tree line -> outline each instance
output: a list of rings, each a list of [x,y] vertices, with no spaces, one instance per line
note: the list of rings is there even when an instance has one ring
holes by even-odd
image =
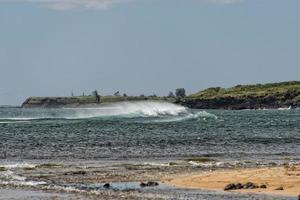
[[[177,88],[175,91],[175,95],[171,90],[166,97],[171,98],[184,98],[186,96],[186,92],[184,88]],[[96,102],[100,104],[101,96],[97,90],[94,90],[90,95],[86,95],[89,96],[94,96],[96,98]],[[125,93],[124,92],[122,96],[119,91],[116,92],[112,95],[115,96],[121,96],[126,97],[129,96]],[[155,94],[151,95],[147,96],[149,97],[157,97],[157,95]],[[73,98],[74,96],[74,94],[72,90],[71,95]],[[141,94],[140,97],[147,97],[143,94]],[[87,96],[85,95],[84,91],[81,96]]]

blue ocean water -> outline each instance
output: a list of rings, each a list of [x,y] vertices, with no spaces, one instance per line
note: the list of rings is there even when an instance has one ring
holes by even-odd
[[[235,111],[213,110],[192,110],[174,104],[154,102],[137,102],[135,103],[123,103],[108,105],[96,108],[72,108],[50,109],[0,108],[0,158],[5,159],[99,159],[144,158],[151,158],[178,157],[195,155],[217,157],[221,159],[246,160],[254,160],[260,162],[280,162],[286,157],[298,162],[300,158],[300,110],[249,110]]]
[[[0,173],[0,181],[4,184],[15,184],[29,186],[44,185],[44,181],[36,180],[29,180],[25,181],[27,172],[21,170],[36,167],[39,162],[55,163],[59,162],[80,163],[88,162],[97,165],[98,161],[104,162],[116,162],[129,161],[163,166],[169,161],[178,160],[193,156],[208,157],[215,161],[201,164],[190,162],[190,166],[199,164],[204,168],[218,167],[223,168],[279,165],[283,163],[300,163],[300,109],[252,110],[233,111],[229,110],[205,110],[189,109],[178,105],[167,103],[146,101],[148,102],[127,102],[111,104],[105,104],[98,107],[86,108],[61,108],[57,109],[43,108],[30,108],[0,107],[0,168],[4,166],[6,171]],[[259,197],[243,195],[229,195],[193,191],[189,192],[185,190],[161,189],[160,194],[177,195],[178,197],[196,199],[269,199],[269,197]],[[80,187],[90,188],[84,185]]]

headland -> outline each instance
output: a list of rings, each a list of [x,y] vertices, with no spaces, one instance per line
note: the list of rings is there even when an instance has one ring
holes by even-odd
[[[28,97],[21,106],[26,108],[45,107],[86,107],[97,106],[104,103],[112,103],[124,101],[164,101],[183,105],[190,108],[197,109],[225,109],[230,110],[253,109],[266,109],[289,108],[295,108],[300,107],[300,81],[290,81],[288,82],[283,82],[263,84],[245,85],[239,85],[229,88],[214,87],[186,96],[166,96],[162,97],[156,96],[121,96],[117,95],[111,96],[101,96],[100,101],[92,95],[86,96],[56,97]]]

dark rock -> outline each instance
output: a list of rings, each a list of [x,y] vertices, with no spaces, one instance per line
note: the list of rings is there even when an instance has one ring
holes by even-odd
[[[109,183],[107,183],[103,185],[103,188],[110,188],[111,187]]]
[[[268,187],[264,184],[259,186],[261,187],[259,188],[265,189]]]
[[[244,186],[240,183],[238,183],[235,185],[235,189],[242,189],[243,187]]]
[[[151,181],[146,184],[151,187],[156,186],[160,185],[159,184],[158,182],[153,182]]]
[[[150,181],[146,183],[145,182],[141,182],[140,185],[142,187],[152,187],[157,186],[160,184],[157,182]]]
[[[262,188],[266,188],[266,185],[261,185],[260,187],[255,184],[251,182],[247,182],[246,184],[236,183],[238,184],[233,184],[233,183],[226,185],[224,189],[225,191],[227,190],[231,190],[246,189],[251,189]]]
[[[284,188],[283,187],[279,187],[274,190],[284,190]]]
[[[244,187],[242,188],[247,189],[254,189],[258,188],[258,186],[251,182],[248,182],[242,186]]]
[[[141,182],[140,185],[142,187],[146,187],[147,185],[147,183]]]
[[[72,173],[75,175],[84,175],[88,172],[84,171],[76,171]]]
[[[232,183],[227,185],[226,185],[224,189],[225,191],[230,190],[235,190],[236,189],[236,185]]]
[[[88,173],[85,171],[71,171],[73,172],[67,172],[63,174],[65,175],[84,175]]]

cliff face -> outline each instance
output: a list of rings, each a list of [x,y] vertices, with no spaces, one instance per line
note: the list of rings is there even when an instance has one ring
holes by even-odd
[[[230,88],[211,88],[201,91],[190,96],[185,98],[181,103],[186,106],[191,108],[206,109],[233,109],[237,110],[242,109],[254,109],[290,107],[300,107],[300,82],[294,81],[292,82],[287,82],[267,84],[247,85],[240,85]]]
[[[250,97],[242,99],[238,99],[233,97],[220,98],[212,99],[191,99],[183,101],[182,102],[181,104],[187,107],[201,109],[227,109],[231,110],[252,109],[267,109],[286,108],[291,107],[293,108],[300,107],[300,101],[295,101],[292,99],[279,100],[275,97],[269,96],[265,97],[255,97],[257,98]]]

